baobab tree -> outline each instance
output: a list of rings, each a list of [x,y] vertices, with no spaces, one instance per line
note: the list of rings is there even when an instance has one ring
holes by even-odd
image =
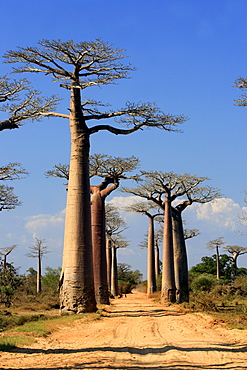
[[[185,240],[198,234],[197,230],[190,231],[190,234],[186,233],[183,227],[182,213],[186,208],[194,203],[198,203],[202,204],[213,201],[213,200],[221,195],[219,190],[208,185],[200,185],[205,181],[210,179],[206,177],[199,177],[187,174],[180,177],[181,185],[184,190],[184,193],[181,200],[179,198],[177,205],[172,208],[173,237],[174,257],[175,285],[176,283],[176,299],[177,303],[188,302],[189,300],[188,268],[187,254]]]
[[[4,120],[0,121],[0,131],[7,129],[13,129],[18,128],[24,123],[28,120],[35,121],[39,121],[44,113],[54,109],[56,105],[59,100],[55,95],[49,98],[45,98],[40,96],[40,92],[32,89],[30,83],[26,79],[22,79],[18,81],[14,80],[12,81],[6,76],[0,76],[0,103],[5,103],[0,106],[0,111],[5,112],[7,117]]]
[[[148,234],[147,239],[147,246],[148,250],[147,263],[147,294],[148,296],[154,293],[157,289],[156,285],[155,262],[155,252],[154,225],[154,221],[155,217],[161,216],[163,212],[157,211],[157,207],[153,204],[149,202],[138,202],[126,208],[126,211],[139,213],[147,216],[149,220]],[[154,213],[151,211],[155,211],[156,207],[156,212]]]
[[[198,185],[203,181],[209,179],[205,177],[198,177],[187,174],[179,175],[172,172],[166,173],[159,171],[141,171],[141,173],[144,177],[139,186],[133,189],[127,188],[123,188],[123,191],[136,195],[151,201],[164,210],[164,227],[163,250],[163,262],[162,285],[162,299],[165,301],[176,302],[175,272],[177,276],[177,269],[174,273],[174,250],[172,223],[172,214],[174,219],[175,211],[177,217],[176,222],[173,226],[173,229],[177,229],[176,235],[175,247],[182,248],[182,244],[178,241],[179,237],[182,241],[184,237],[181,214],[182,210],[195,201],[206,201],[208,192],[212,193],[213,191],[215,197],[218,192],[208,188],[205,191],[205,195],[202,188],[198,191]],[[172,202],[176,199],[183,196],[187,197],[186,201],[182,201],[179,207],[172,207]],[[182,261],[180,257],[175,256],[177,261],[178,260]],[[185,259],[183,258],[183,266],[185,266]],[[186,252],[182,254],[186,257]],[[199,192],[200,197],[196,196]],[[186,266],[187,273],[188,275],[188,269]],[[176,254],[178,253],[176,249]]]
[[[2,269],[3,271],[6,270],[7,266],[7,256],[15,249],[17,245],[11,245],[13,246],[2,248],[0,250],[0,255],[4,256],[3,257],[2,264]]]
[[[247,89],[247,78],[243,78],[241,77],[237,79],[236,79],[234,83],[234,86],[241,89],[243,91]],[[245,93],[243,93],[241,97],[233,102],[235,102],[235,105],[242,106],[247,106],[247,94]]]
[[[22,167],[20,163],[10,163],[6,165],[1,167],[0,168],[0,181],[11,181],[23,178],[24,176],[28,174],[28,172]],[[19,201],[17,196],[15,196],[13,192],[14,188],[4,185],[0,185],[0,211],[5,210],[9,210],[13,209],[17,206],[21,205],[21,202]]]
[[[122,235],[118,234],[119,235],[112,236],[111,239],[112,259],[111,278],[111,295],[113,296],[117,296],[118,294],[118,277],[117,264],[118,266],[117,259],[117,250],[120,248],[125,248],[127,247],[129,243]]]
[[[90,185],[91,199],[92,239],[93,261],[94,284],[96,300],[97,304],[109,304],[109,297],[107,279],[106,246],[106,233],[105,210],[105,202],[107,197],[115,190],[119,187],[120,180],[127,179],[136,179],[137,175],[132,176],[128,174],[139,166],[139,159],[133,156],[126,158],[116,157],[100,154],[93,154],[89,159],[90,178],[93,180],[94,177],[103,178],[103,181],[97,185]],[[69,182],[69,165],[63,165],[59,164],[54,166],[54,169],[46,172],[46,176],[49,177],[53,176],[56,177],[64,178]]]
[[[41,283],[41,275],[42,277],[41,268],[41,263],[42,259],[45,254],[49,253],[48,247],[45,245],[45,241],[46,240],[42,239],[35,238],[35,240],[34,244],[29,247],[29,248],[31,252],[27,253],[27,256],[31,258],[37,258],[37,294],[41,292],[42,288]]]
[[[225,240],[224,242],[223,237],[219,237],[219,238],[212,240],[207,243],[207,249],[211,250],[215,250],[216,254],[216,275],[217,279],[220,279],[220,269],[219,250],[220,246],[224,245],[225,244]]]
[[[70,169],[67,199],[62,274],[60,284],[60,306],[62,312],[92,312],[96,310],[93,276],[90,204],[89,161],[90,135],[102,131],[107,131],[116,135],[126,135],[147,127],[155,127],[170,131],[177,131],[177,124],[186,121],[184,116],[173,116],[163,113],[155,104],[145,103],[127,103],[124,109],[117,110],[101,111],[104,104],[89,99],[81,100],[81,90],[94,86],[108,85],[122,78],[126,78],[132,69],[129,64],[125,65],[120,60],[124,58],[123,50],[114,48],[100,39],[94,41],[76,43],[72,41],[63,42],[59,40],[41,40],[36,47],[20,47],[16,50],[10,50],[5,55],[6,62],[18,64],[14,71],[18,73],[42,73],[46,76],[51,76],[63,88],[70,92],[70,103],[69,114],[50,112],[44,115],[68,119],[70,123],[71,143]],[[119,117],[118,122],[129,126],[124,128],[118,128],[108,124],[97,124],[89,127],[90,121],[97,121]]]
[[[247,253],[247,247],[243,247],[236,245],[231,245],[233,246],[228,245],[226,246],[224,246],[223,249],[228,252],[231,256],[231,278],[233,284],[237,274],[237,260],[239,256]]]
[[[107,272],[107,280],[109,291],[111,291],[112,269],[112,237],[114,241],[116,237],[116,236],[120,235],[123,231],[127,229],[126,224],[120,214],[117,208],[108,203],[107,202],[105,210],[106,220],[106,250]],[[115,260],[114,264],[114,268],[115,268],[116,262]],[[115,277],[114,280],[115,282]]]
[[[96,176],[104,179],[99,185],[90,185],[91,197],[92,232],[93,261],[94,281],[96,300],[97,303],[102,304],[109,304],[109,299],[107,279],[106,247],[106,231],[105,208],[105,203],[106,199],[112,192],[118,188],[121,179],[134,179],[137,177],[128,175],[129,172],[131,172],[137,168],[139,164],[139,160],[133,156],[128,158],[114,157],[96,154],[90,157],[90,171],[92,178]]]

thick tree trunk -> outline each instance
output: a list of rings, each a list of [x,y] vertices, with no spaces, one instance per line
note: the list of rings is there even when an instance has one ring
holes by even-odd
[[[164,227],[163,250],[163,265],[162,280],[161,297],[163,301],[168,302],[175,302],[176,300],[175,290],[174,265],[173,247],[172,232],[171,206],[170,202],[168,194],[164,203]]]
[[[153,294],[156,290],[155,268],[155,264],[154,245],[154,222],[153,217],[149,217],[149,221],[148,240],[148,249],[147,270],[147,295]]]
[[[37,293],[40,293],[42,288],[41,285],[41,254],[39,250],[38,255],[37,271]]]
[[[60,302],[61,312],[67,313],[96,312],[96,307],[93,277],[92,258],[91,223],[90,200],[89,167],[89,135],[81,110],[80,89],[73,88],[71,95],[70,114],[71,148],[70,168],[67,201],[65,227],[63,262],[60,284]]]
[[[219,248],[220,247],[216,246],[216,271],[217,279],[220,279],[220,268],[219,253]]]
[[[106,251],[107,269],[107,277],[108,291],[111,291],[111,278],[112,260],[112,254],[111,243],[111,239],[108,235],[106,239]]]
[[[117,296],[118,294],[118,281],[117,264],[117,248],[114,246],[112,246],[112,266],[111,287],[111,293],[113,296]]]
[[[92,192],[91,201],[92,229],[93,262],[94,282],[96,301],[99,304],[110,304],[109,297],[107,279],[106,247],[105,224],[105,199],[101,197],[100,187],[96,186],[91,186],[91,194]]]
[[[181,212],[173,208],[172,211],[173,235],[174,259],[175,282],[176,288],[176,302],[179,303],[185,302],[189,302],[189,296],[188,273],[188,267],[186,247],[185,243],[183,227]]]
[[[155,247],[155,269],[156,283],[157,285],[157,280],[161,272],[160,271],[160,264],[159,249],[158,243],[156,240]]]

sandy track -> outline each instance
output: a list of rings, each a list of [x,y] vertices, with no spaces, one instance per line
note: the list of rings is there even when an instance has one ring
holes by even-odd
[[[209,316],[200,314],[181,314],[176,308],[164,307],[146,298],[146,294],[136,293],[125,298],[113,300],[112,305],[107,308],[102,319],[92,322],[86,322],[76,321],[71,327],[61,328],[47,338],[37,338],[37,342],[27,348],[19,348],[11,352],[0,352],[0,369],[48,369],[52,370],[59,369],[102,369],[119,370],[126,369],[135,370],[148,369],[171,370],[193,370],[197,369],[210,370],[230,369],[232,370],[247,369],[247,335],[244,331],[230,330],[215,324],[214,320]]]

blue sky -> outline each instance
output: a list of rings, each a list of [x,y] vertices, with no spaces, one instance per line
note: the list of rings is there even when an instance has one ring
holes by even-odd
[[[212,205],[194,206],[184,212],[187,228],[199,228],[201,235],[188,243],[189,266],[200,262],[201,256],[213,254],[204,247],[208,241],[223,236],[227,244],[246,246],[246,237],[238,235],[235,231],[240,228],[237,217],[245,205],[243,192],[246,188],[246,108],[236,107],[233,102],[242,93],[232,85],[238,77],[246,77],[247,43],[246,20],[247,4],[245,0],[210,0],[206,1],[190,0],[141,0],[109,1],[91,0],[49,1],[35,2],[27,0],[20,2],[10,0],[0,4],[1,26],[0,55],[19,46],[34,46],[40,39],[56,39],[80,41],[89,41],[100,38],[119,48],[126,49],[126,63],[130,62],[136,69],[130,79],[122,80],[118,84],[87,90],[85,96],[111,103],[114,109],[123,107],[126,101],[141,102],[155,102],[166,113],[188,116],[188,120],[181,126],[183,133],[179,134],[157,130],[141,131],[128,136],[116,137],[107,132],[94,134],[91,139],[91,152],[126,157],[133,155],[141,160],[141,169],[193,174],[210,178],[210,185],[221,189],[224,198]],[[44,258],[44,266],[57,267],[61,265],[63,237],[64,212],[66,201],[65,187],[59,179],[46,179],[43,173],[58,163],[68,163],[70,148],[69,126],[65,119],[45,118],[37,124],[28,122],[18,130],[4,131],[0,133],[0,146],[1,166],[11,162],[20,162],[30,173],[27,178],[11,183],[23,204],[14,210],[0,212],[0,248],[15,244],[19,246],[12,252],[10,260],[24,272],[31,266],[36,267],[36,262],[25,256],[35,236],[46,241],[51,253]],[[147,221],[144,216],[123,213],[129,228],[125,233],[130,245],[127,250],[119,252],[119,261],[127,263],[146,274],[146,252],[138,247],[147,228]],[[67,113],[69,95],[46,76],[27,76],[35,87],[45,94],[58,93],[63,99],[57,111]],[[110,199],[115,204],[129,203],[133,198],[123,199],[123,194],[115,192]],[[11,65],[1,64],[1,75],[9,72]],[[239,265],[247,267],[247,255],[239,258]]]

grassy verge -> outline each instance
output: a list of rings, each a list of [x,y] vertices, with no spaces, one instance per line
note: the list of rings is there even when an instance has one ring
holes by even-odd
[[[0,311],[0,351],[6,351],[15,348],[15,347],[28,345],[36,340],[37,336],[47,336],[62,326],[68,326],[76,320],[93,321],[100,318],[100,312],[95,313],[79,314],[64,316],[55,316],[40,314],[34,314],[21,315],[11,314],[8,310],[1,313]]]

